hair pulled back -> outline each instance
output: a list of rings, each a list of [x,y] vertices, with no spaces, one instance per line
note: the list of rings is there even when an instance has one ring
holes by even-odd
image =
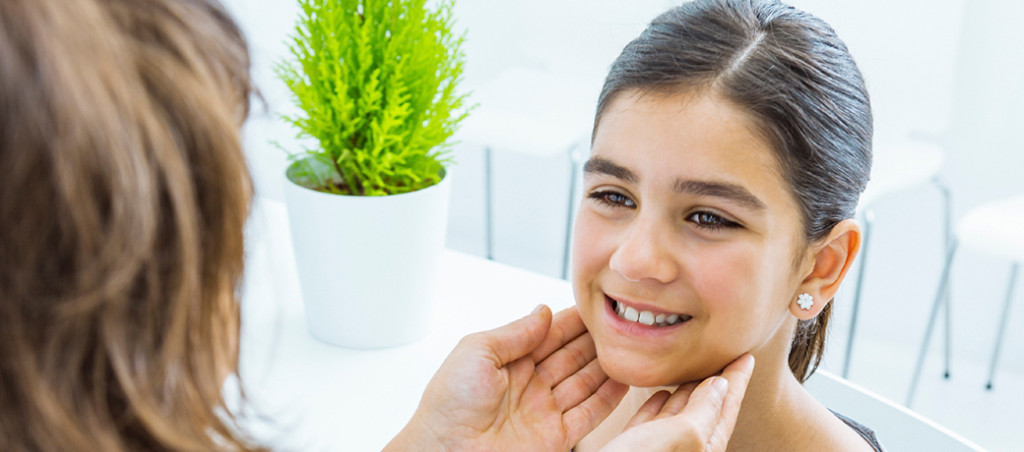
[[[627,45],[611,67],[598,101],[595,130],[609,104],[625,91],[666,94],[690,90],[709,90],[745,110],[771,144],[782,175],[800,206],[807,244],[825,238],[837,223],[854,216],[857,202],[869,178],[871,162],[872,117],[867,91],[861,74],[846,47],[828,24],[813,16],[774,0],[698,0],[672,9],[655,18],[639,36]],[[799,322],[789,356],[790,369],[801,382],[815,371],[823,353],[832,304],[828,304],[816,318]]]

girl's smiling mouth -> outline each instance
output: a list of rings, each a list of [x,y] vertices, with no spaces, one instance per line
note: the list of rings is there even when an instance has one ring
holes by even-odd
[[[617,319],[622,322],[627,322],[633,324],[627,326],[645,327],[650,328],[663,329],[681,325],[692,318],[691,315],[659,311],[621,301],[605,294],[606,304],[609,312]]]

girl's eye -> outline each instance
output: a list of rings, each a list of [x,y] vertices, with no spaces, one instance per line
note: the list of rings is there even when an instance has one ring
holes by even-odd
[[[628,197],[620,193],[611,191],[600,191],[589,194],[589,198],[593,199],[603,204],[613,207],[618,207],[635,208],[636,206],[635,202]]]
[[[714,231],[723,228],[727,228],[731,229],[740,227],[738,223],[733,222],[713,213],[707,212],[697,212],[690,215],[686,220],[693,222],[697,227]]]

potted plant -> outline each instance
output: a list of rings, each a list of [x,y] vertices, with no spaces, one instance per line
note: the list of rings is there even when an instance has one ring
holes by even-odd
[[[447,174],[451,137],[457,124],[466,116],[465,95],[456,91],[463,69],[462,36],[453,33],[452,0],[431,1],[436,8],[428,8],[426,0],[298,0],[302,11],[289,45],[293,59],[277,65],[277,75],[287,84],[301,113],[283,118],[316,145],[293,155],[286,172],[285,194],[307,320],[312,335],[328,343],[357,348],[379,348],[409,343],[425,335],[430,323],[431,301],[446,228],[449,186]]]

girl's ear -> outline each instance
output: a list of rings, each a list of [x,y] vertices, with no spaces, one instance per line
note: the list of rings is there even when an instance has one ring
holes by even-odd
[[[858,253],[862,239],[860,227],[855,220],[848,219],[840,222],[834,227],[826,238],[813,246],[814,250],[812,255],[813,265],[791,301],[789,307],[792,314],[802,320],[815,318],[834,297]]]

